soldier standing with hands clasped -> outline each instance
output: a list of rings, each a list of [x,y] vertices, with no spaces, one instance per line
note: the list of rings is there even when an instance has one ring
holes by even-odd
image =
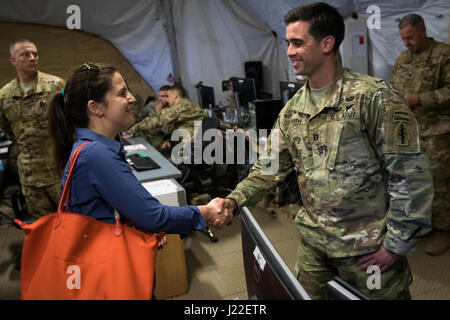
[[[424,20],[418,14],[411,14],[402,18],[399,24],[400,35],[405,45],[408,49],[399,56],[395,64],[392,76],[391,83],[405,99],[408,105],[414,113],[417,119],[425,151],[430,159],[430,164],[433,175],[434,189],[434,195],[432,211],[432,219],[433,235],[432,240],[425,249],[426,253],[434,256],[444,254],[450,247],[450,203],[448,199],[450,191],[450,61],[450,45],[436,41],[432,38],[427,37]]]

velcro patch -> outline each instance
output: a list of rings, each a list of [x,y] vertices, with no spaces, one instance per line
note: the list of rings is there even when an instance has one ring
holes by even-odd
[[[415,153],[420,152],[420,145],[418,128],[416,119],[406,107],[404,108],[400,107],[398,108],[393,108],[388,111],[388,118],[386,124],[386,141],[385,150],[386,152]]]
[[[395,129],[395,143],[399,146],[408,146],[409,144],[409,139],[410,139],[409,135],[411,120],[409,113],[407,111],[397,110],[398,111],[394,111],[393,117],[393,121]]]

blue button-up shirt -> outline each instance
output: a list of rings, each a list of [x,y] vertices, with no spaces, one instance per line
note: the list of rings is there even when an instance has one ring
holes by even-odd
[[[163,205],[146,190],[133,174],[126,161],[125,152],[121,144],[114,140],[87,129],[77,128],[76,132],[78,139],[73,147],[72,152],[80,145],[86,142],[91,142],[83,147],[76,162],[72,177],[69,206],[70,212],[83,214],[104,222],[114,223],[114,209],[141,230],[153,233],[161,232],[172,233],[187,233],[205,228],[206,224],[197,207],[193,206],[175,207]],[[63,187],[67,177],[69,165],[67,163],[62,183]]]

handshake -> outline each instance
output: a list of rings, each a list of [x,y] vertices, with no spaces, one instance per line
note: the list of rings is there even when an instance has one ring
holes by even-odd
[[[206,205],[198,206],[199,209],[202,216],[208,225],[218,229],[221,229],[230,222],[233,217],[233,213],[237,208],[236,202],[232,199],[215,198]]]

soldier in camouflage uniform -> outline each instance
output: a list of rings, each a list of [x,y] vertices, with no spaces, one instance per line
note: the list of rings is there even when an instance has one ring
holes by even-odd
[[[160,114],[164,112],[165,114],[165,109],[168,105],[167,99],[170,86],[166,85],[160,88],[158,92],[158,100],[153,100],[149,102],[140,110],[136,110],[134,114],[135,116],[135,120],[138,124],[134,126],[134,135],[138,135],[142,137],[152,145],[156,149],[161,151],[162,147],[166,141],[170,138],[170,134],[173,130],[173,126],[170,126],[162,128],[157,128],[153,130],[147,130],[144,125],[139,125],[140,122],[145,120],[147,117],[150,118],[156,117]]]
[[[427,160],[421,149],[416,119],[401,97],[382,80],[345,69],[334,58],[344,35],[344,22],[337,10],[321,2],[291,10],[285,17],[286,36],[289,46],[287,53],[297,74],[309,76],[307,82],[286,105],[280,114],[269,137],[265,150],[253,167],[251,172],[223,202],[224,214],[236,212],[243,206],[253,202],[263,191],[270,190],[294,169],[298,171],[298,182],[303,204],[296,217],[295,222],[301,237],[295,269],[297,278],[313,299],[324,299],[326,282],[338,275],[372,299],[410,299],[409,286],[412,279],[406,256],[414,250],[419,237],[431,230],[432,181]],[[381,288],[368,286],[368,266],[378,266],[381,273]],[[271,174],[263,173],[278,159],[278,172]]]
[[[145,104],[139,106],[135,106],[134,111],[135,122],[137,123],[141,121],[145,118],[150,116],[151,117],[156,115],[156,106],[159,102],[158,101],[155,97],[148,97]]]
[[[189,100],[182,97],[182,91],[177,87],[171,87],[168,92],[168,102],[169,106],[163,109],[160,114],[154,117],[148,117],[139,123],[134,125],[130,130],[134,136],[138,132],[145,135],[148,132],[154,132],[157,130],[164,130],[170,134],[176,129],[186,129],[189,133],[192,140],[194,137],[194,121],[201,121],[205,116],[205,112],[200,107]]]
[[[38,54],[36,46],[28,40],[18,40],[10,46],[11,56],[10,61],[16,68],[18,77],[0,89],[0,125],[10,139],[19,146],[18,169],[22,192],[25,198],[29,213],[37,217],[56,211],[60,186],[61,176],[56,167],[52,154],[52,146],[47,127],[47,108],[55,93],[62,90],[65,86],[64,80],[37,70]]]
[[[433,239],[424,250],[431,255],[442,255],[450,246],[450,203],[448,199],[450,191],[450,61],[450,46],[427,37],[424,21],[419,15],[413,14],[404,17],[399,24],[400,34],[408,50],[404,51],[397,59],[392,76],[391,83],[405,99],[417,118],[425,151],[430,159],[430,164],[433,175],[435,193],[433,202],[432,213]]]

